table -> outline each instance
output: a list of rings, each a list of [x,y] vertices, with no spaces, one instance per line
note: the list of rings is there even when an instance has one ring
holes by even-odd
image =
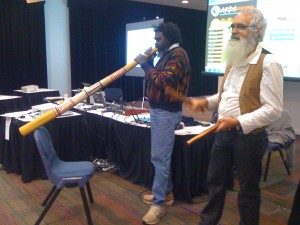
[[[111,113],[105,113],[101,114],[92,111],[83,112],[85,130],[87,131],[87,136],[89,140],[90,150],[93,158],[107,158],[116,164],[120,175],[134,183],[150,188],[152,187],[154,173],[154,169],[151,162],[150,131],[149,127],[145,126],[138,126],[132,123],[132,120],[122,115]],[[207,192],[207,184],[206,180],[211,148],[214,140],[214,135],[209,135],[189,146],[185,142],[195,135],[176,135],[172,158],[172,177],[174,189],[173,190],[176,199],[182,199],[192,204],[192,198],[204,192]]]
[[[12,118],[9,133],[9,140],[5,140],[5,127],[6,117],[0,117],[1,121],[0,122],[0,162],[6,171],[20,174],[23,182],[29,182],[37,178],[47,178],[42,162],[40,157],[32,134],[23,137],[19,132],[18,128],[26,123],[16,118]],[[71,161],[89,160],[90,153],[86,142],[87,138],[84,136],[86,132],[82,130],[82,115],[78,115],[74,116],[57,118],[44,126],[49,130],[49,131],[53,139],[53,142],[58,155],[62,160]]]
[[[95,110],[86,111],[80,110],[81,115],[74,117],[58,118],[45,125],[48,129],[53,139],[54,145],[60,158],[64,160],[81,160],[108,159],[116,164],[118,174],[124,178],[136,184],[141,185],[150,189],[153,183],[154,169],[151,162],[150,133],[150,129],[147,125],[135,123],[133,117],[128,117],[111,112],[99,113]],[[211,148],[214,140],[214,135],[209,135],[189,146],[185,142],[195,135],[176,135],[174,148],[172,156],[172,176],[174,187],[173,191],[176,199],[185,201],[192,203],[192,198],[201,194],[207,192],[207,184],[206,180]],[[5,118],[1,117],[0,129],[0,151],[0,161],[7,172],[14,172],[20,174],[23,182],[28,182],[37,178],[47,178],[32,135],[21,136],[18,129],[25,123],[13,117],[10,127],[10,140],[4,140],[5,128]]]
[[[49,89],[43,88],[41,88],[36,91],[32,92],[23,92],[20,90],[13,90],[21,96],[23,97],[23,98],[25,109],[27,109],[31,108],[31,106],[45,103],[44,98],[49,97],[60,96],[60,94],[58,90]]]
[[[23,98],[20,96],[16,96],[0,95],[0,115],[9,112],[20,111],[25,109],[24,103],[23,102]]]

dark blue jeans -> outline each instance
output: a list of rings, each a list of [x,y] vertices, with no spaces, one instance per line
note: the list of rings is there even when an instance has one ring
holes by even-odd
[[[252,133],[245,135],[240,131],[234,129],[230,131],[222,132],[217,133],[212,150],[208,173],[208,181],[209,199],[208,203],[201,213],[202,220],[199,224],[204,225],[216,225],[221,218],[225,202],[227,181],[230,170],[235,166],[240,185],[240,189],[238,195],[238,205],[240,216],[240,224],[245,225],[259,225],[260,205],[261,200],[260,193],[260,187],[259,185],[262,172],[262,158],[266,150],[268,139],[266,131],[263,131],[257,134],[252,134]]]

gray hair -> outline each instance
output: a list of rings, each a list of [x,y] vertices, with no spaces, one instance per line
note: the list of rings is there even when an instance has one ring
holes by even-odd
[[[252,21],[250,22],[250,26],[254,26],[250,28],[250,29],[259,33],[259,35],[256,40],[258,42],[262,42],[264,38],[265,33],[267,26],[267,22],[265,18],[264,17],[262,12],[255,8],[251,8],[253,9],[246,9],[241,11],[241,13],[245,13],[248,14],[248,13],[252,15]]]

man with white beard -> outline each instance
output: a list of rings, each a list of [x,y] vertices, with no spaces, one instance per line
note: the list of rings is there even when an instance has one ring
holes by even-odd
[[[218,112],[217,127],[214,144],[212,148],[207,180],[208,181],[209,201],[200,214],[201,220],[199,225],[216,225],[220,221],[225,203],[227,177],[231,169],[235,167],[239,183],[238,204],[240,216],[240,225],[258,225],[260,217],[260,179],[262,172],[262,158],[266,150],[268,139],[264,128],[281,116],[283,104],[283,71],[281,65],[272,54],[266,54],[264,49],[259,44],[263,39],[266,27],[266,22],[261,12],[256,9],[245,9],[234,18],[230,27],[232,34],[223,56],[227,66],[220,88],[219,93],[205,98],[191,100],[191,109],[202,111],[209,110]]]

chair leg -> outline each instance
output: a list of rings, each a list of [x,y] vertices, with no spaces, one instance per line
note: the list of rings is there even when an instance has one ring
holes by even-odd
[[[42,206],[45,206],[50,198],[54,192],[56,188],[55,184],[50,191],[45,199],[42,204]]]
[[[86,183],[87,192],[88,192],[89,199],[91,203],[94,203],[93,196],[92,194],[90,184],[88,180]]]
[[[266,166],[264,177],[264,181],[268,180],[267,179],[267,176],[269,168],[269,167],[271,156],[272,153],[270,152],[268,152],[268,156]]]
[[[291,175],[291,173],[289,169],[286,161],[283,154],[282,150],[279,150],[279,152],[285,167],[287,171],[288,175]]]
[[[93,224],[89,208],[86,196],[84,189],[84,187],[80,187],[80,190],[83,203],[86,215],[88,221],[88,225],[93,225]]]
[[[39,225],[42,220],[50,208],[57,197],[62,189],[56,189],[54,193],[50,199],[50,200],[39,217],[35,224],[35,225]]]

